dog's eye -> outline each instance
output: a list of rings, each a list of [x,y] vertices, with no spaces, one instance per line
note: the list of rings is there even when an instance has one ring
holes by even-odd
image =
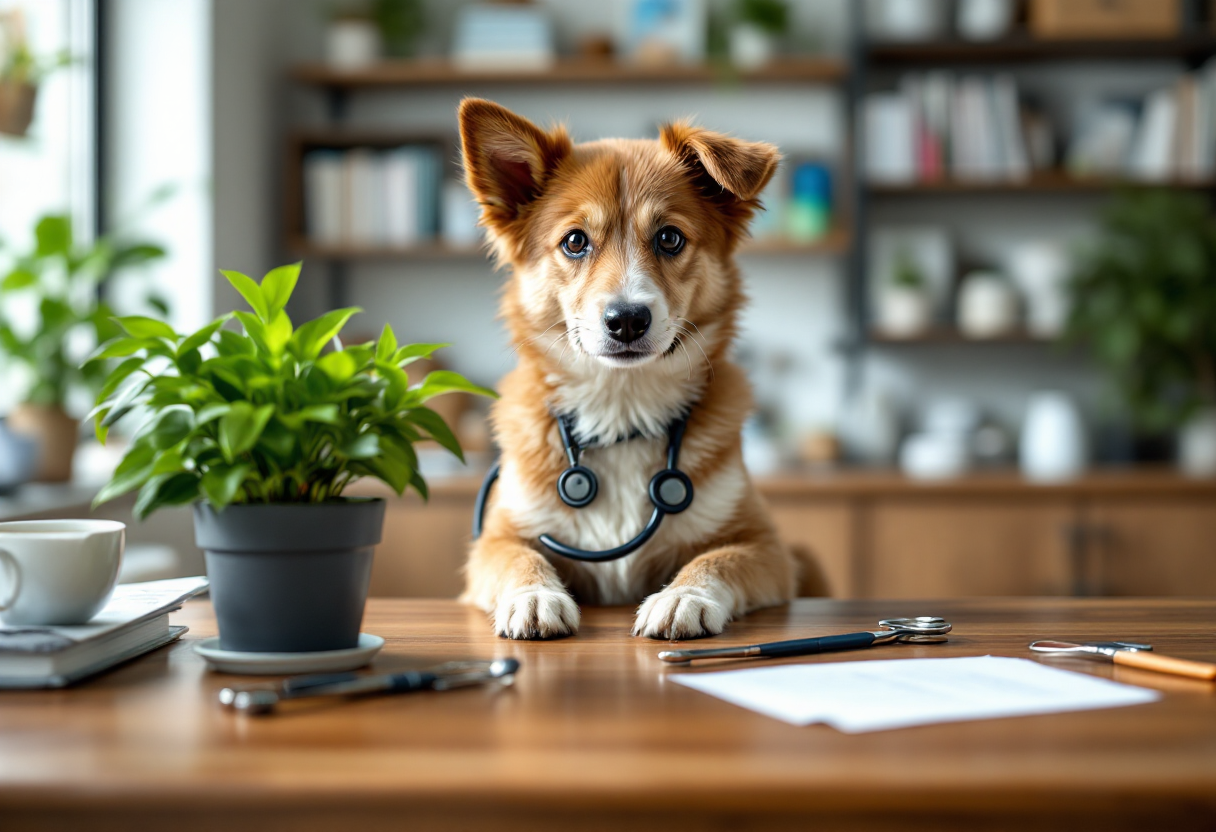
[[[562,250],[571,258],[579,258],[586,254],[590,247],[590,242],[586,234],[580,230],[575,230],[568,233],[562,241],[561,246]]]
[[[679,253],[685,244],[685,237],[678,229],[672,226],[666,226],[659,230],[655,236],[654,241],[658,249],[669,255],[673,256]]]

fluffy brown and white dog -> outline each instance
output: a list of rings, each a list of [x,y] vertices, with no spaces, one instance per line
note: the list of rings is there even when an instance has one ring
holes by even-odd
[[[779,161],[778,149],[678,123],[664,127],[658,140],[613,139],[575,145],[561,126],[546,130],[492,102],[466,98],[459,109],[464,168],[494,255],[510,272],[501,308],[520,361],[503,380],[491,420],[501,452],[501,473],[481,536],[471,547],[463,599],[489,612],[497,633],[512,638],[542,638],[573,634],[580,624],[579,603],[640,604],[633,633],[650,637],[680,639],[719,634],[734,616],[787,601],[796,593],[799,564],[781,543],[742,462],[740,430],[752,406],[749,383],[728,355],[744,294],[733,254]],[[551,554],[537,539],[543,533],[582,549],[611,549],[639,533],[653,509],[646,490],[651,477],[665,466],[668,426],[684,412],[690,413],[679,465],[694,483],[695,499],[686,511],[666,517],[655,536],[634,553],[615,561],[588,564]],[[569,415],[581,440],[596,439],[581,462],[599,475],[599,496],[587,507],[574,509],[561,502],[554,485],[568,463],[554,415]]]

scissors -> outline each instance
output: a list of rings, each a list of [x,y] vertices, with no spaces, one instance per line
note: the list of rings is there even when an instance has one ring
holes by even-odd
[[[882,619],[879,623],[881,630],[813,638],[798,639],[732,647],[662,651],[657,655],[661,661],[677,664],[687,664],[696,659],[717,658],[770,658],[809,655],[825,652],[868,648],[874,645],[893,642],[914,643],[940,643],[948,640],[946,634],[951,631],[953,625],[939,617],[923,617]]]

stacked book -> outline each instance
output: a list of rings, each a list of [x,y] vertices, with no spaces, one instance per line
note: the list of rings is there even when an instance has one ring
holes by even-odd
[[[951,178],[976,180],[1021,179],[1051,164],[1053,142],[1048,121],[1021,102],[1016,82],[1010,75],[957,77],[946,71],[904,76],[897,91],[867,95],[861,112],[865,167],[870,180],[879,183],[902,184]]]
[[[119,585],[104,608],[86,624],[69,626],[0,626],[0,688],[47,688],[62,687],[134,658],[176,640],[187,631],[187,627],[170,625],[167,617],[187,600],[209,588],[205,577],[186,578]]]
[[[424,145],[407,145],[389,149],[354,148],[345,150],[321,149],[308,152],[304,159],[304,201],[306,232],[310,242],[318,245],[380,247],[406,247],[433,240],[437,235],[443,160],[437,147]]]
[[[1109,97],[1097,101],[1083,115],[1081,128],[1069,148],[1068,167],[1075,175],[1097,175],[1155,181],[1205,179],[1216,175],[1216,62],[1215,58],[1196,73],[1182,75],[1172,87],[1157,90],[1145,98]]]

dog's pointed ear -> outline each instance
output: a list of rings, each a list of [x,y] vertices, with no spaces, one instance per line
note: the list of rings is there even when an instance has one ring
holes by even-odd
[[[663,126],[660,136],[661,144],[685,163],[707,192],[705,177],[740,201],[747,203],[755,199],[771,179],[780,161],[780,151],[771,144],[745,141],[693,126],[684,121]]]
[[[482,207],[483,220],[486,225],[499,230],[519,216],[521,211],[541,194],[550,176],[572,149],[571,139],[561,126],[546,132],[526,119],[495,103],[483,99],[467,98],[460,103],[458,114],[462,145],[463,163],[468,187]]]

